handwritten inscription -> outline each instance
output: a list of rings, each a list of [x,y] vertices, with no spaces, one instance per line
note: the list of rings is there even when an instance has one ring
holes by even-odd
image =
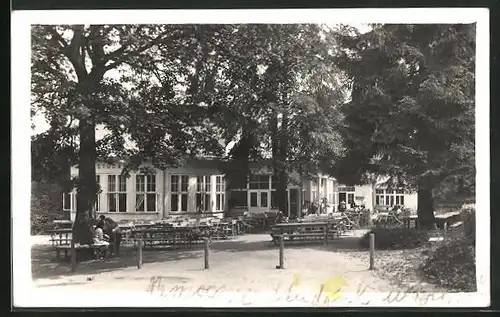
[[[399,303],[405,300],[409,299],[414,301],[418,305],[425,305],[431,301],[437,301],[445,299],[446,293],[440,293],[420,292],[416,290],[423,284],[419,283],[408,287],[400,286],[394,286],[384,297],[381,301],[390,304]],[[378,292],[372,287],[367,285],[359,284],[357,289],[356,296],[359,298],[363,298],[367,300],[360,301],[362,305],[370,305],[370,300],[368,296],[363,296],[368,292]]]
[[[196,287],[190,287],[178,284],[167,286],[161,277],[151,277],[147,290],[150,294],[162,297],[179,298],[186,296],[193,298],[198,298],[221,299],[221,295],[226,292],[237,295],[228,300],[228,304],[235,303],[245,305],[250,305],[254,303],[251,297],[257,292],[250,287],[241,289],[230,288],[225,286],[203,285]],[[296,273],[292,282],[284,289],[281,284],[274,287],[275,297],[275,301],[284,301],[316,306],[324,306],[334,302],[342,297],[342,287],[347,285],[346,281],[344,277],[333,277],[328,279],[318,287],[317,291],[311,296],[311,293],[305,293],[297,291],[297,288],[303,284],[300,278]]]
[[[225,285],[218,286],[212,285],[201,285],[194,287],[181,284],[166,285],[161,277],[152,277],[149,282],[147,291],[154,296],[173,298],[213,299],[219,302],[226,300],[228,304],[236,304],[246,306],[251,305],[255,303],[255,295],[261,292],[249,286],[240,288],[229,287]],[[338,276],[327,279],[317,287],[316,291],[312,292],[302,292],[298,289],[305,284],[297,274],[295,274],[291,283],[287,285],[279,284],[271,288],[274,294],[273,298],[267,298],[273,301],[284,301],[290,303],[295,303],[318,307],[319,306],[328,306],[336,302],[343,297],[343,288],[348,285],[347,280],[343,276]],[[399,303],[405,300],[412,300],[417,305],[425,305],[432,301],[444,300],[446,293],[423,293],[417,291],[419,284],[408,287],[396,286],[384,296],[381,302],[389,304]],[[371,304],[370,294],[379,292],[373,287],[359,283],[355,295],[361,305],[365,306]],[[228,299],[227,294],[233,295]]]

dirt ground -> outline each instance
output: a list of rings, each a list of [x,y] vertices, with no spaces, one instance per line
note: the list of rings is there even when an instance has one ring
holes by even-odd
[[[76,273],[70,273],[70,264],[64,261],[56,262],[54,252],[47,237],[32,237],[32,275],[36,288],[48,291],[52,289],[73,291],[103,289],[111,291],[151,291],[152,284],[162,292],[180,285],[184,288],[195,289],[209,285],[210,288],[233,292],[288,292],[293,288],[305,293],[317,293],[320,288],[328,297],[334,297],[341,293],[356,293],[363,289],[373,292],[389,292],[402,287],[400,283],[393,283],[383,268],[373,271],[369,270],[369,252],[358,248],[358,238],[366,232],[360,230],[332,241],[328,245],[318,244],[285,245],[284,259],[285,270],[276,269],[279,262],[279,248],[270,242],[270,236],[266,234],[257,234],[234,237],[229,240],[213,241],[210,247],[210,269],[204,270],[204,252],[202,246],[195,246],[189,249],[177,250],[143,250],[143,268],[137,269],[136,252],[132,246],[123,246],[120,257],[103,260],[92,260],[80,262]],[[376,258],[376,265],[385,266],[386,258],[391,255],[379,253]],[[424,288],[431,292],[435,290],[427,284]]]

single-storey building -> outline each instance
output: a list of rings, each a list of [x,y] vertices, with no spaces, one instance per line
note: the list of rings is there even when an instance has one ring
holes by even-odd
[[[250,167],[251,174],[245,188],[228,190],[224,175],[220,170],[218,161],[210,159],[189,159],[181,166],[164,169],[154,169],[153,173],[130,172],[129,177],[121,175],[122,163],[110,164],[100,162],[96,164],[96,180],[102,189],[96,198],[96,213],[110,216],[116,220],[159,220],[171,215],[199,213],[211,213],[221,217],[227,212],[237,208],[245,210],[249,213],[269,212],[277,209],[276,196],[276,184],[270,166],[254,164]],[[406,193],[402,190],[387,190],[379,185],[345,186],[337,182],[335,178],[321,174],[302,178],[296,173],[291,173],[287,191],[287,209],[284,214],[292,216],[299,214],[300,210],[313,202],[318,206],[321,200],[327,200],[326,213],[334,212],[341,201],[349,202],[353,201],[358,205],[363,205],[372,210],[377,206],[388,206],[401,205],[413,209],[417,207],[417,195]],[[76,216],[76,188],[70,193],[63,194],[63,209],[69,212],[72,220]],[[78,175],[78,168],[71,168],[72,178]]]

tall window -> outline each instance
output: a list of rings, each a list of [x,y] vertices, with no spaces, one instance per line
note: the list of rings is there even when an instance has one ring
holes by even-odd
[[[100,193],[99,195],[100,187],[100,175],[96,175],[96,180],[97,188],[98,192],[96,194],[95,207],[95,211],[99,212],[100,210]]]
[[[178,211],[187,212],[188,198],[189,177],[186,175],[171,175],[171,211]]]
[[[404,205],[404,190],[402,189],[392,190],[380,189],[376,189],[376,205],[386,206],[403,205]]]
[[[226,189],[225,180],[224,176],[216,176],[216,211],[223,211],[225,206],[224,207],[225,197],[225,191]]]
[[[196,209],[197,211],[201,209],[203,211],[210,211],[210,190],[211,192],[210,176],[197,176],[197,182],[196,205]]]
[[[400,189],[396,190],[395,191],[395,201],[396,205],[404,205],[404,190]]]
[[[376,189],[376,205],[385,205],[384,196],[385,190],[383,189]]]
[[[350,203],[354,202],[355,192],[355,187],[353,186],[346,186],[344,187],[339,187],[339,202],[341,202],[343,201],[347,203]]]
[[[108,175],[108,212],[126,212],[126,204],[127,200],[126,189],[126,177],[122,175]]]
[[[157,204],[156,181],[156,175],[136,175],[136,212],[157,212]]]
[[[62,203],[63,211],[71,211],[75,209],[76,208],[73,208],[75,204],[75,195],[71,192],[67,192],[69,193],[63,193],[63,199]]]
[[[319,189],[320,195],[320,199],[327,198],[327,182],[325,178],[321,178],[320,183],[320,191]]]

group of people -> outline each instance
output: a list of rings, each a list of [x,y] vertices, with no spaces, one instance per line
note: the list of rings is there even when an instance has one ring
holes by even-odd
[[[116,256],[119,256],[120,245],[121,241],[121,234],[120,229],[117,223],[112,219],[103,215],[101,215],[96,223],[93,227],[93,243],[95,244],[108,245],[112,244],[113,246],[112,251],[116,251]]]

